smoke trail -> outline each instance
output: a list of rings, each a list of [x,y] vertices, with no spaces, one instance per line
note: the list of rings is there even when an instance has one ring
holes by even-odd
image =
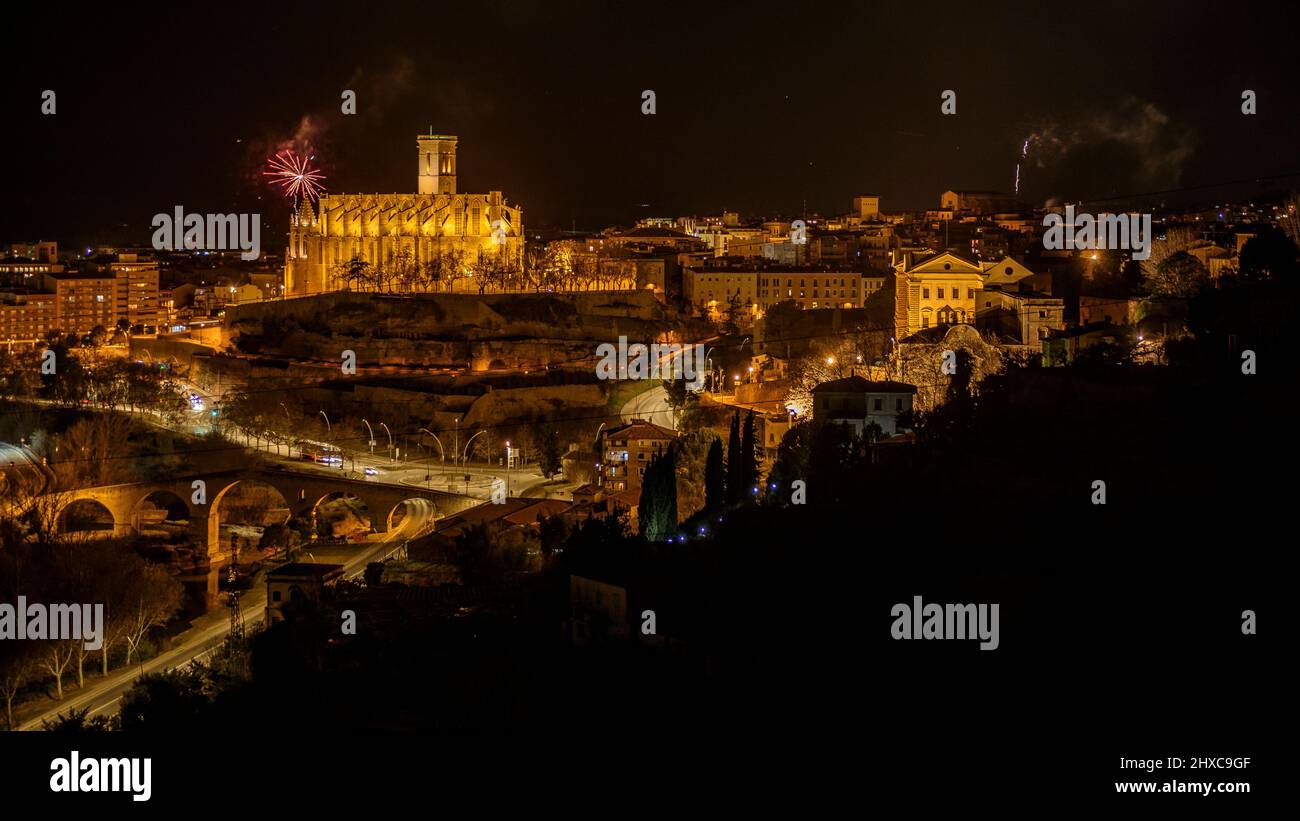
[[[1099,177],[1106,185],[1121,188],[1156,188],[1171,187],[1179,182],[1184,166],[1193,153],[1195,140],[1190,131],[1176,125],[1155,105],[1129,97],[1113,110],[1089,116],[1072,125],[1052,120],[1042,123],[1022,140],[1016,180],[1021,181],[1021,169],[1044,173],[1034,175],[1035,186],[1074,196],[1096,190]]]

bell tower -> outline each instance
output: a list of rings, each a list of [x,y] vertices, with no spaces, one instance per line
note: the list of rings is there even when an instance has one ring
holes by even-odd
[[[456,191],[456,156],[457,136],[435,135],[431,131],[430,135],[418,135],[417,140],[419,164],[418,171],[419,194],[439,194],[454,195]]]

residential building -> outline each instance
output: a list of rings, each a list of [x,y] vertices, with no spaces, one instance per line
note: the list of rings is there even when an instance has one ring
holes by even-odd
[[[1036,344],[1046,339],[1054,332],[1064,330],[1064,301],[1035,291],[1017,291],[993,289],[986,289],[978,295],[982,306],[977,309],[977,328],[995,331],[1000,336],[1013,339],[1023,344]]]
[[[702,268],[686,268],[683,273],[683,283],[685,300],[713,319],[719,319],[733,308],[749,313],[752,317],[758,315],[758,274],[754,267],[731,268],[717,267]]]
[[[39,241],[12,243],[7,247],[7,256],[27,259],[42,263],[51,264],[58,263],[58,247],[55,241]]]
[[[646,469],[654,457],[664,453],[670,444],[680,436],[677,432],[640,419],[635,419],[630,422],[603,431],[601,435],[601,462],[599,468],[600,483],[609,494],[639,489]]]
[[[833,308],[861,308],[870,295],[884,286],[885,276],[868,276],[857,270],[816,268],[774,268],[760,271],[758,283],[758,304],[761,313],[779,302],[792,301],[804,309]]]
[[[45,275],[44,291],[53,294],[56,311],[55,327],[65,333],[83,335],[102,325],[106,329],[112,329],[118,320],[117,307],[118,280],[114,273],[51,272]]]
[[[819,384],[812,389],[814,421],[848,424],[857,436],[862,436],[868,425],[878,425],[883,436],[892,436],[899,432],[898,419],[899,415],[912,409],[917,389],[914,385],[891,381],[873,381],[856,375]]]
[[[27,257],[11,256],[0,260],[0,287],[10,287],[39,289],[43,282],[44,275],[48,273],[59,273],[64,271],[64,265],[53,260],[47,261]]]
[[[56,299],[53,294],[37,293],[13,293],[5,292],[0,294],[0,341],[32,343],[45,340],[47,332],[58,329]]]
[[[115,282],[114,305],[114,322],[125,318],[132,326],[141,325],[157,327],[159,320],[159,292],[160,282],[158,261],[139,258],[137,254],[119,253],[116,259],[108,264],[108,270],[113,274]]]
[[[266,617],[269,624],[285,620],[284,609],[286,605],[302,601],[320,602],[325,589],[343,576],[343,565],[294,562],[269,571],[266,577],[267,590],[266,607]]]

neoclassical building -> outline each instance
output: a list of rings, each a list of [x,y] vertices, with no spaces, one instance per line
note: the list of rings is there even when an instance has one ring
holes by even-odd
[[[322,196],[315,208],[305,199],[290,220],[289,244],[286,251],[285,290],[290,297],[338,290],[346,286],[339,276],[338,266],[358,256],[376,268],[387,269],[399,255],[419,265],[437,256],[459,255],[466,264],[486,254],[496,254],[516,263],[522,258],[524,240],[521,208],[506,204],[500,190],[481,194],[456,193],[456,136],[418,135],[418,194],[330,194]]]
[[[970,260],[948,251],[919,258],[908,252],[895,266],[895,337],[901,341],[926,328],[962,324],[976,325],[977,315],[990,305],[981,306],[980,295],[986,289],[1007,289],[1033,277],[1035,273],[1009,257],[997,262]]]

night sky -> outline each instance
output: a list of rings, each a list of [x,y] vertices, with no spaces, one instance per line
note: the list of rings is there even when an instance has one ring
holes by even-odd
[[[856,193],[880,194],[884,209],[935,207],[946,187],[1010,190],[1024,139],[1038,135],[1022,168],[1022,200],[1039,205],[1053,198],[1088,199],[1299,172],[1300,64],[1296,3],[1148,4],[839,3],[822,5],[563,3],[520,0],[470,3],[167,4],[150,10],[102,3],[71,18],[62,4],[45,19],[8,20],[5,142],[10,149],[0,207],[1,242],[51,238],[68,245],[90,242],[148,243],[150,216],[178,205],[197,212],[261,211],[271,225],[285,225],[286,207],[258,175],[272,149],[296,138],[317,151],[331,192],[415,191],[415,134],[429,130],[459,135],[459,189],[474,192],[497,189],[524,207],[525,227],[593,229],[642,217],[739,211],[744,214],[844,213]],[[340,114],[340,93],[347,87],[358,93],[358,114]],[[956,117],[939,114],[943,89],[958,92]],[[1241,91],[1257,91],[1259,114],[1241,115]],[[57,115],[40,114],[41,90],[57,91]],[[657,92],[657,115],[641,114],[642,89]],[[1295,176],[1270,185],[1300,186]],[[1197,192],[1210,202],[1221,190]]]

